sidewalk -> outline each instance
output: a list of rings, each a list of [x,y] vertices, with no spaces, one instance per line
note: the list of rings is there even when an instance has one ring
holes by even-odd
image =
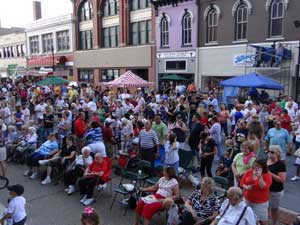
[[[282,225],[293,225],[294,221],[295,222],[297,214],[297,212],[289,210],[284,208],[280,208],[280,216],[279,220]]]

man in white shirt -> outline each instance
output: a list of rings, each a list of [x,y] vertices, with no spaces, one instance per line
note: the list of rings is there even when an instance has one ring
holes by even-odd
[[[23,104],[22,102],[22,111],[24,124],[27,125],[29,124],[30,116],[30,111],[26,105],[25,101]]]
[[[46,110],[47,105],[42,98],[39,103],[39,105],[38,103],[35,107],[36,118],[38,122],[41,122],[43,119],[43,115],[45,112],[45,108]]]
[[[244,117],[247,122],[251,122],[252,118],[253,115],[257,114],[257,112],[255,108],[254,108],[252,103],[249,103],[247,107],[243,112]]]
[[[6,102],[5,100],[2,104],[3,112],[3,120],[6,125],[7,123],[7,125],[12,123],[12,115],[11,111]]]
[[[97,111],[97,107],[95,102],[94,102],[92,98],[90,98],[88,103],[87,104],[88,107],[90,111],[94,113],[95,112]]]
[[[8,186],[7,188],[9,191],[10,196],[12,197],[6,210],[3,217],[0,220],[0,224],[3,224],[4,221],[8,219],[12,219],[13,223],[14,224],[19,225],[23,225],[25,224],[27,215],[25,210],[26,200],[22,195],[24,192],[24,187],[19,184],[15,184],[17,185]]]
[[[231,187],[227,192],[227,199],[222,204],[220,209],[220,213],[216,218],[211,224],[212,225],[237,225],[235,224],[242,225],[255,225],[256,223],[256,219],[254,214],[252,210],[243,200],[243,195],[242,190],[238,187]]]

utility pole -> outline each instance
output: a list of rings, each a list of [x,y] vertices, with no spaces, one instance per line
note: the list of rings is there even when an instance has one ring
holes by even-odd
[[[53,76],[54,74],[54,65],[55,61],[54,56],[54,47],[52,44],[51,48],[52,56],[52,62]]]

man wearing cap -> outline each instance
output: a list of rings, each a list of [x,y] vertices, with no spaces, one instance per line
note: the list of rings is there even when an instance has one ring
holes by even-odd
[[[19,184],[15,184],[17,185],[8,186],[7,188],[11,197],[12,197],[4,214],[4,215],[0,220],[0,224],[4,224],[4,221],[11,218],[13,221],[13,225],[24,225],[26,221],[26,216],[27,216],[25,208],[26,203],[26,199],[21,195],[24,193],[24,187]]]

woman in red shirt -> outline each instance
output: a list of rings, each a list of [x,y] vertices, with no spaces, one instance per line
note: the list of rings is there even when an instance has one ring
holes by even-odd
[[[285,129],[290,133],[292,129],[291,124],[291,119],[289,115],[288,116],[288,112],[285,108],[280,115],[281,127]]]
[[[241,180],[240,185],[244,190],[244,197],[249,206],[250,206],[257,216],[257,220],[263,225],[266,225],[268,221],[268,215],[269,197],[270,193],[269,189],[272,183],[272,176],[268,169],[267,163],[265,159],[257,159],[254,163],[252,168],[247,171],[244,175]]]
[[[80,193],[84,197],[79,201],[84,205],[89,205],[94,202],[93,195],[94,189],[97,184],[103,185],[104,184],[108,181],[109,176],[107,175],[109,171],[109,166],[107,160],[103,158],[103,157],[100,152],[95,155],[95,159],[92,164],[90,164],[87,168],[83,177],[79,180],[78,184]]]

